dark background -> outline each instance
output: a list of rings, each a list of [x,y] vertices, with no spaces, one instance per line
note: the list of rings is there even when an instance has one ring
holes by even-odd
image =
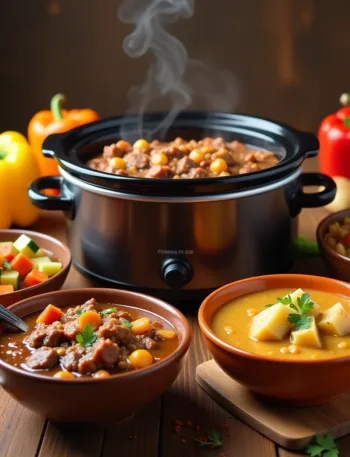
[[[208,0],[197,0],[193,18],[181,21],[172,27],[173,32],[186,46],[191,57],[208,60],[220,69],[232,72],[240,83],[240,98],[233,110],[272,118],[289,123],[301,129],[316,130],[321,118],[338,107],[339,94],[350,89],[350,41],[347,36],[349,30],[350,4],[348,0]],[[35,112],[48,106],[51,96],[60,90],[68,96],[69,107],[93,107],[103,116],[121,114],[128,109],[128,89],[144,80],[150,58],[132,59],[126,56],[122,49],[122,40],[133,28],[121,23],[116,15],[120,0],[1,0],[0,55],[0,89],[1,93],[0,130],[15,129],[25,132],[28,121]],[[219,102],[213,109],[222,109]]]

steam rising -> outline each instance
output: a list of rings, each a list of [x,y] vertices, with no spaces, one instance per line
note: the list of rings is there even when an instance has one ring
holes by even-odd
[[[238,96],[237,83],[229,73],[221,72],[216,68],[212,68],[199,61],[189,59],[186,49],[180,41],[166,30],[167,24],[183,19],[187,19],[194,15],[194,0],[124,0],[118,12],[119,17],[122,22],[135,25],[134,31],[126,37],[123,43],[123,49],[130,58],[138,58],[149,52],[153,55],[153,61],[147,73],[146,79],[141,86],[133,88],[130,92],[130,112],[140,115],[138,128],[140,137],[144,133],[143,124],[143,115],[148,109],[151,102],[160,97],[170,101],[169,111],[157,128],[152,134],[166,131],[173,122],[179,112],[184,110],[198,97],[204,104],[203,108],[224,111],[228,111],[236,105]]]

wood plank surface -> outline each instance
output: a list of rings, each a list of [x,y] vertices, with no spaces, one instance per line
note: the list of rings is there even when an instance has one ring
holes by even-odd
[[[198,303],[181,310],[188,316],[193,332],[193,339],[184,369],[175,383],[159,400],[133,417],[129,422],[108,430],[83,433],[62,431],[50,424],[45,428],[45,421],[19,405],[0,389],[0,457],[139,457],[205,457],[300,457],[300,453],[292,453],[276,447],[273,443],[230,414],[203,391],[195,382],[195,370],[197,365],[210,358],[201,337],[197,322]],[[57,212],[43,212],[40,219],[33,229],[47,233],[66,242],[63,215]],[[322,209],[302,210],[300,217],[300,234],[315,240],[315,230],[318,223],[327,213]],[[209,449],[196,446],[194,440],[212,428],[219,429],[224,426],[222,437],[224,445],[222,449]],[[292,271],[313,274],[328,275],[320,257],[299,259]],[[73,267],[63,288],[69,288],[89,286],[88,282]],[[350,457],[350,436],[339,439],[340,457]],[[174,420],[191,421],[192,425],[188,427],[181,427],[178,433],[174,432]],[[314,169],[316,165],[315,161],[309,160],[306,170]],[[201,430],[194,429],[197,424]]]

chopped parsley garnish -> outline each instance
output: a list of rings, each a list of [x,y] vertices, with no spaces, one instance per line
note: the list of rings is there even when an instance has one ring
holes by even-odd
[[[96,340],[98,335],[94,334],[94,330],[92,326],[89,324],[87,324],[82,331],[78,333],[76,337],[76,341],[85,347],[91,346]]]
[[[107,315],[111,314],[115,312],[117,312],[117,308],[116,307],[112,307],[112,308],[105,309],[99,312],[99,314],[103,315]]]
[[[309,456],[314,457],[339,457],[339,451],[334,439],[332,435],[328,434],[329,435],[316,435],[312,443],[308,445],[305,449],[305,451]]]
[[[219,432],[215,430],[213,430],[208,432],[206,436],[199,439],[196,439],[196,444],[199,446],[210,446],[211,448],[215,448],[222,447],[223,443]]]
[[[294,312],[290,313],[288,317],[289,322],[295,325],[295,330],[309,329],[312,318],[307,313],[314,308],[314,303],[311,299],[309,293],[304,293],[299,297],[297,299],[297,306],[292,301],[291,295],[289,294],[285,297],[277,297],[277,302],[290,307]],[[273,306],[272,304],[268,304],[264,307],[269,307]]]
[[[11,270],[12,269],[11,264],[6,260],[8,259],[3,259],[2,263],[3,267],[7,270]]]
[[[130,329],[133,327],[132,323],[125,319],[121,321],[121,325]]]
[[[81,315],[87,311],[88,310],[84,309],[82,310],[75,310],[75,313],[80,316]]]

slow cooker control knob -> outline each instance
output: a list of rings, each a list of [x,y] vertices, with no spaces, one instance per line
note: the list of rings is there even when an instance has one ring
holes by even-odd
[[[163,280],[170,288],[175,289],[179,289],[185,285],[191,280],[193,275],[192,266],[184,259],[169,258],[162,262],[161,271],[161,276]]]

